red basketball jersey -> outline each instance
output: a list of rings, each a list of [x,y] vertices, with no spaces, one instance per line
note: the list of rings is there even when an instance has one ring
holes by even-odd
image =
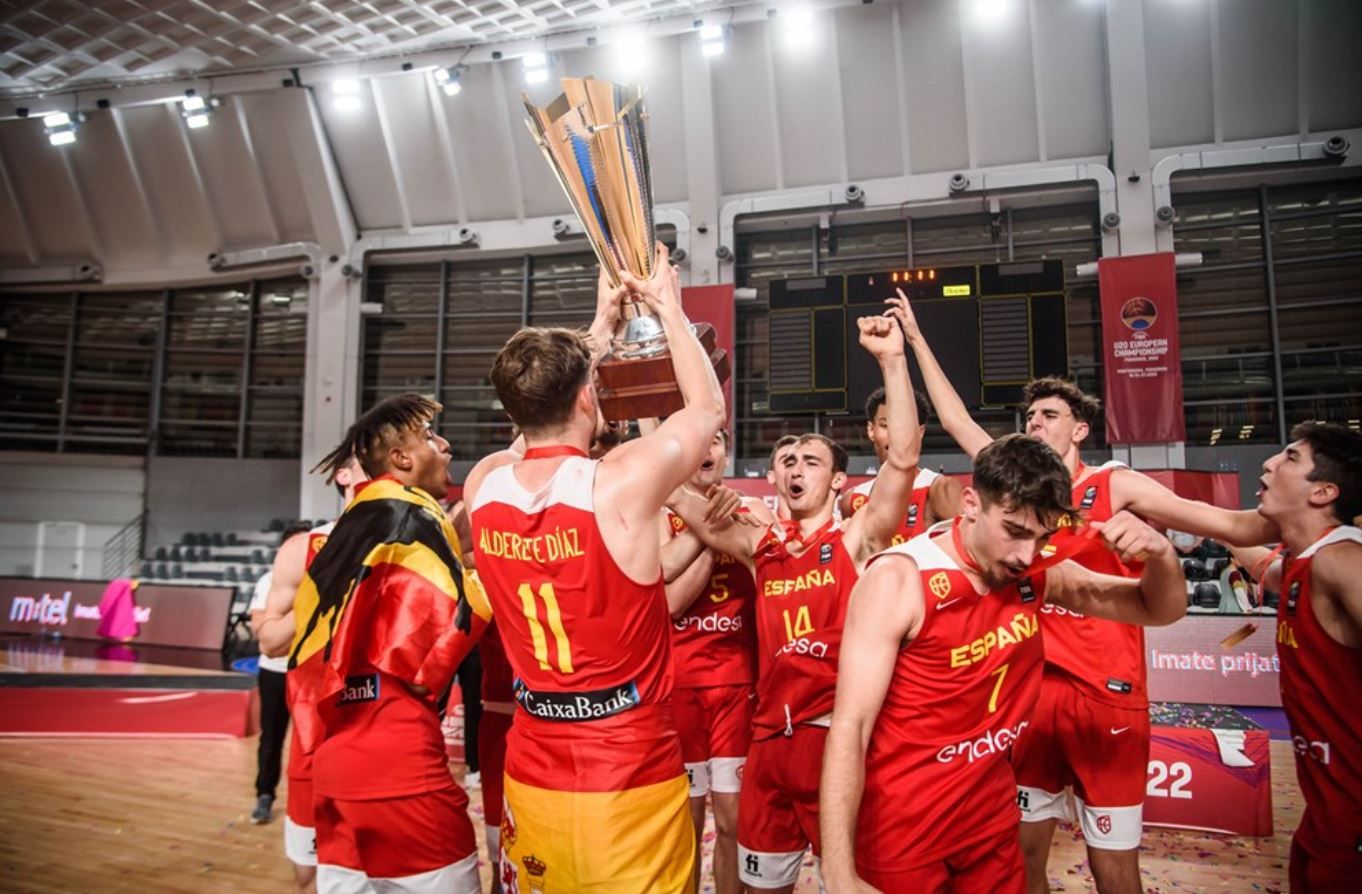
[[[898,545],[926,531],[928,527],[928,503],[931,486],[942,475],[932,470],[921,468],[915,477],[908,507],[891,541],[891,545]],[[875,483],[875,479],[871,479],[854,487],[850,501],[850,513],[854,515],[858,511],[868,502],[871,491]]]
[[[1043,609],[1045,659],[1049,670],[1062,672],[1080,681],[1094,698],[1110,704],[1134,708],[1148,708],[1143,627],[1082,615],[1060,606],[1046,604]],[[1073,486],[1072,501],[1086,521],[1106,521],[1113,516],[1110,476],[1125,465],[1109,461]],[[1094,537],[1071,559],[1094,572],[1134,578],[1140,577],[1142,568],[1123,564],[1100,537]],[[1051,542],[1058,545],[1073,534],[1071,529],[1062,529]]]
[[[558,790],[613,791],[673,778],[683,770],[669,703],[673,680],[668,614],[660,568],[656,580],[645,584],[633,581],[619,568],[603,540],[595,517],[593,490],[599,463],[570,455],[541,490],[530,493],[514,477],[514,463],[492,471],[484,481],[470,512],[477,569],[491,603],[505,652],[516,677],[515,698],[519,705],[508,746],[506,774],[524,783]]]
[[[900,653],[866,753],[864,794],[858,817],[857,864],[883,872],[917,867],[1016,827],[1019,820],[1014,776],[1009,762],[1011,744],[1024,732],[1039,693],[1043,658],[1038,611],[1044,600],[1044,572],[980,596],[961,569],[939,544],[947,532],[914,540],[879,555],[905,555],[916,561],[922,584],[925,613],[919,633]]]
[[[704,688],[713,686],[750,684],[755,680],[754,578],[746,565],[726,555],[716,555],[713,571],[705,588],[683,615],[672,620],[672,638],[677,688]],[[686,529],[686,523],[668,510],[666,516],[673,538]]]
[[[833,710],[838,656],[848,596],[859,574],[843,543],[843,530],[831,522],[808,538],[809,545],[797,556],[790,554],[789,543],[780,539],[774,526],[759,546],[755,559],[758,594],[756,611],[759,672],[756,690],[758,699],[754,720],[754,737],[759,740],[787,732],[796,724],[816,719]]]
[[[299,738],[296,733],[290,737],[290,744],[288,774],[290,778],[307,780],[313,778],[313,756],[303,751]],[[335,525],[334,521],[311,529],[307,534],[307,541],[304,570],[308,569],[317,555],[325,545]],[[286,699],[292,712],[294,695],[292,688],[289,684],[286,676]]]
[[[488,625],[479,643],[479,650],[482,666],[482,688],[481,697],[484,704],[493,703],[508,705],[514,703],[514,684],[515,674],[507,658],[495,620]]]
[[[1312,856],[1324,862],[1348,866],[1356,864],[1362,851],[1362,724],[1353,706],[1362,688],[1362,650],[1342,645],[1325,631],[1314,612],[1311,594],[1311,567],[1313,556],[1334,543],[1351,542],[1362,544],[1362,529],[1341,525],[1284,564],[1277,634],[1283,707],[1289,722],[1296,757],[1297,775],[1307,805],[1295,840]]]

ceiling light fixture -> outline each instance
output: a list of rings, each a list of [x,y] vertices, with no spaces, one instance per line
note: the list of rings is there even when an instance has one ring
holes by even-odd
[[[456,65],[454,66],[437,68],[432,73],[432,77],[436,84],[440,86],[446,96],[457,96],[462,92],[461,75],[463,66]]]
[[[548,56],[542,52],[529,52],[522,57],[522,63],[524,71],[524,80],[527,85],[532,85],[546,82],[549,76],[548,67]]]
[[[699,34],[701,43],[701,51],[703,56],[710,57],[722,55],[726,49],[725,30],[721,25],[705,25],[700,28]]]
[[[78,114],[74,115],[63,112],[56,112],[43,115],[43,123],[51,146],[61,146],[74,144],[76,140],[76,129],[84,117]]]
[[[333,96],[333,109],[346,112],[358,110],[362,105],[359,94],[360,88],[359,80],[353,79],[339,79],[332,82],[331,89]]]

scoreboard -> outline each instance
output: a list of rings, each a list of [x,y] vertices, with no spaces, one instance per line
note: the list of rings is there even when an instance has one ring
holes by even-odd
[[[834,276],[815,276],[773,281],[770,287],[770,336],[768,340],[770,412],[858,412],[868,394],[882,384],[878,364],[859,344],[855,317],[884,312],[884,300],[902,289],[936,358],[965,403],[972,408],[1018,404],[1025,383],[1039,376],[1068,374],[1064,271],[1060,260],[890,270]],[[921,373],[909,349],[908,357],[915,388],[923,388]]]

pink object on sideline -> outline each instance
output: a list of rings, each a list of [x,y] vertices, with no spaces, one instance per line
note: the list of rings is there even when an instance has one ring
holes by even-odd
[[[102,637],[120,640],[132,639],[139,633],[139,626],[135,620],[134,582],[127,578],[119,578],[110,582],[103,593],[99,607],[100,620],[97,632]]]

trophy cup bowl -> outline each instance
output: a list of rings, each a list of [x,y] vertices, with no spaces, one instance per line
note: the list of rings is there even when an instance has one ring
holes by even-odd
[[[529,114],[528,127],[569,199],[610,285],[619,287],[623,270],[643,280],[653,275],[656,235],[642,90],[588,77],[562,79],[563,93],[543,109],[521,96]],[[663,326],[637,295],[628,295],[621,303],[621,319],[612,339],[610,354],[597,366],[598,394],[604,418],[610,421],[668,415],[684,406],[674,375]],[[716,349],[713,328],[706,323],[693,327],[722,382],[730,370],[726,351]]]

